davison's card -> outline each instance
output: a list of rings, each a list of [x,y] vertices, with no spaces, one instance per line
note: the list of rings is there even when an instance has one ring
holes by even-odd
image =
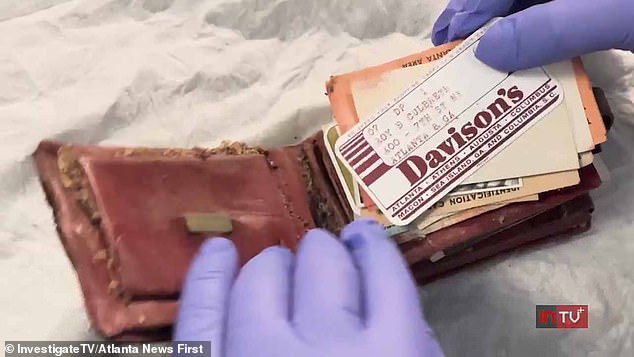
[[[476,32],[443,58],[434,69],[405,89],[402,94],[385,105],[373,116],[361,121],[336,141],[335,152],[389,220],[396,225],[409,224],[549,112],[563,101],[563,92],[558,82],[541,67],[510,73],[497,71],[479,61],[474,53],[480,38],[493,23],[492,21]]]

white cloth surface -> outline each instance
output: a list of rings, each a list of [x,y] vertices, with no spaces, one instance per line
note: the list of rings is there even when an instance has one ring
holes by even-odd
[[[4,0],[0,1],[0,207],[0,340],[94,339],[85,315],[77,281],[55,232],[51,211],[44,199],[29,156],[41,139],[50,138],[81,143],[162,146],[217,145],[223,138],[270,146],[290,144],[312,133],[331,119],[323,82],[331,75],[376,64],[429,47],[430,28],[445,3],[431,0]],[[504,256],[421,288],[426,317],[437,334],[447,356],[634,356],[634,212],[634,86],[634,56],[628,53],[606,52],[585,57],[592,80],[605,89],[618,119],[601,156],[612,176],[593,195],[596,207],[592,230],[576,239]],[[586,330],[535,330],[535,304],[589,304],[590,328]]]

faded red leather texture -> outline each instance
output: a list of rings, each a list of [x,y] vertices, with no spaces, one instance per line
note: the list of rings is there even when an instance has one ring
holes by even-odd
[[[228,236],[238,247],[241,265],[266,247],[279,244],[294,249],[307,228],[321,227],[337,232],[353,218],[325,149],[321,132],[297,145],[267,150],[234,147],[216,150],[180,149],[113,148],[67,145],[49,141],[42,141],[33,156],[48,200],[54,212],[58,232],[79,279],[89,317],[94,328],[105,337],[122,340],[153,340],[169,338],[170,328],[174,320],[181,283],[190,261],[204,238],[215,233],[193,235],[187,232],[183,217],[186,212],[224,212],[231,217],[234,229]],[[472,263],[541,239],[561,237],[586,230],[590,227],[592,204],[587,192],[601,183],[592,165],[580,170],[581,181],[579,185],[541,195],[540,201],[512,204],[433,233],[422,239],[400,245],[418,281],[427,282]],[[439,250],[445,251],[446,257],[434,263],[428,259]]]

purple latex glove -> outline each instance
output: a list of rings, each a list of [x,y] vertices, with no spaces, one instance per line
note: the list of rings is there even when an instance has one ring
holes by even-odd
[[[302,240],[295,256],[287,249],[279,247],[268,248],[246,263],[236,278],[236,251],[230,240],[215,238],[206,242],[193,262],[185,282],[174,339],[180,341],[212,340],[212,356],[241,357],[260,356],[347,357],[394,356],[442,356],[442,351],[423,317],[416,288],[399,250],[380,225],[362,218],[345,227],[339,241],[323,230],[311,230]]]
[[[634,0],[555,0],[548,2],[543,1],[483,0],[451,0],[434,25],[432,33],[432,42],[437,45],[450,41],[466,37],[494,17],[506,16],[493,26],[483,37],[476,51],[476,55],[479,59],[498,70],[511,71],[547,64],[601,50],[614,49],[634,50]]]

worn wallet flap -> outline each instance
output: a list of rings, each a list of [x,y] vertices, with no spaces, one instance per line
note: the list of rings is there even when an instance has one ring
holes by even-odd
[[[94,326],[101,334],[111,337],[130,331],[162,328],[171,324],[175,316],[177,304],[175,299],[160,299],[136,301],[126,301],[112,293],[114,288],[111,282],[111,271],[114,267],[112,262],[108,259],[106,252],[107,247],[101,239],[99,231],[94,227],[90,217],[84,213],[73,192],[63,184],[60,170],[57,163],[60,144],[52,142],[42,142],[34,153],[34,158],[46,196],[53,209],[58,233],[79,279],[88,315]]]

